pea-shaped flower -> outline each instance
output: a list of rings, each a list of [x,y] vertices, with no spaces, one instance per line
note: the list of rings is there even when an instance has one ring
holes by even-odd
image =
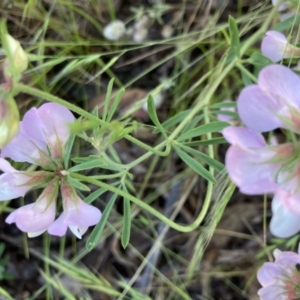
[[[297,57],[299,57],[300,53],[300,49],[290,44],[285,36],[281,33],[277,31],[268,31],[262,41],[261,48],[262,54],[267,57],[274,62],[277,62],[283,59]]]
[[[257,276],[258,280],[263,287],[257,292],[261,300],[295,300],[300,298],[300,274],[299,270],[300,264],[300,255],[296,253],[287,251],[283,252],[277,249],[274,252],[275,262],[266,262],[259,270]]]
[[[45,187],[42,193],[35,203],[28,204],[14,211],[7,217],[6,222],[10,224],[15,223],[20,230],[27,232],[29,237],[33,237],[39,235],[47,230],[51,234],[62,236],[66,233],[67,226],[79,239],[89,226],[97,224],[101,217],[101,212],[96,208],[90,205],[86,204],[76,195],[76,191],[68,184],[66,176],[68,173],[64,168],[63,162],[66,143],[70,135],[69,124],[74,122],[75,118],[68,109],[60,105],[52,103],[47,103],[37,109],[33,108],[26,113],[20,125],[20,130],[16,137],[1,150],[0,169],[4,172],[0,177],[0,200],[8,200],[23,196],[32,188],[37,187]],[[3,158],[9,158],[15,161],[22,162],[28,162],[39,166],[45,170],[30,172],[24,172],[16,170]],[[64,211],[61,216],[55,221],[57,198],[60,184],[62,193]]]

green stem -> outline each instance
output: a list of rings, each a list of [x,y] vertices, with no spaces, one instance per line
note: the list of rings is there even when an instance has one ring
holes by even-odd
[[[193,223],[188,225],[180,225],[170,220],[164,215],[141,200],[124,191],[117,188],[113,186],[98,180],[79,174],[75,173],[71,173],[70,176],[81,181],[84,181],[89,183],[106,189],[107,190],[126,198],[132,202],[136,204],[153,215],[172,228],[178,231],[183,232],[190,232],[197,228],[201,223],[206,214],[204,209],[205,213],[201,211],[201,212]],[[235,189],[235,185],[231,183],[225,191],[224,196],[228,195],[229,198]]]

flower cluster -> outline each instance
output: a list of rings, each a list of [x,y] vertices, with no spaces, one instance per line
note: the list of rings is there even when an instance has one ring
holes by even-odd
[[[281,65],[271,65],[266,67],[259,73],[258,82],[243,89],[237,101],[237,109],[242,122],[248,127],[228,127],[223,130],[223,135],[231,145],[226,155],[226,164],[229,175],[242,192],[249,195],[271,193],[275,195],[272,204],[273,215],[270,226],[271,232],[276,236],[284,238],[292,236],[300,230],[300,163],[299,156],[300,144],[296,142],[276,145],[269,145],[261,133],[281,128],[300,134],[300,78],[291,69]]]
[[[32,188],[44,187],[43,191],[35,203],[29,204],[17,209],[7,217],[6,222],[10,224],[15,223],[20,230],[27,232],[29,237],[34,237],[46,231],[51,235],[62,236],[65,234],[68,227],[79,239],[85,233],[89,226],[97,224],[101,217],[101,212],[96,208],[83,202],[77,195],[75,190],[68,182],[67,177],[68,173],[64,168],[63,162],[65,146],[70,134],[69,128],[69,124],[74,122],[75,118],[69,110],[62,106],[54,103],[47,103],[38,108],[32,108],[25,114],[20,126],[19,133],[5,146],[1,149],[0,168],[4,173],[0,176],[0,200],[8,200],[24,196]],[[42,167],[42,171],[25,172],[14,169],[5,158],[8,158],[18,162],[27,162]],[[63,212],[57,220],[55,220],[56,210],[56,205],[59,189],[61,190]]]
[[[259,270],[257,275],[259,283],[263,286],[258,292],[258,296],[259,294],[261,300],[292,300],[299,299],[300,297],[300,248],[297,254],[293,252],[282,252],[277,249],[274,252],[275,262],[266,262]]]

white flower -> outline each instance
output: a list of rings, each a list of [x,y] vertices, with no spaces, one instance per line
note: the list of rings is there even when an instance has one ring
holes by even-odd
[[[126,30],[125,25],[122,21],[118,20],[116,20],[106,25],[103,31],[103,34],[105,38],[112,41],[116,41],[120,39],[125,34]]]

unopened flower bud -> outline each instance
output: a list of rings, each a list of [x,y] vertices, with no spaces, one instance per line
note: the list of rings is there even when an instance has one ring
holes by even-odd
[[[1,148],[11,141],[13,138],[17,133],[19,129],[19,112],[15,102],[12,98],[11,100],[8,101],[4,100],[0,101],[0,148]]]
[[[19,41],[15,40],[12,36],[8,35],[7,34],[4,38],[6,39],[5,43],[6,47],[6,50],[5,48],[7,59],[4,68],[4,73],[8,76],[12,76],[20,74],[26,70],[28,66],[28,57],[27,55],[21,46]]]

